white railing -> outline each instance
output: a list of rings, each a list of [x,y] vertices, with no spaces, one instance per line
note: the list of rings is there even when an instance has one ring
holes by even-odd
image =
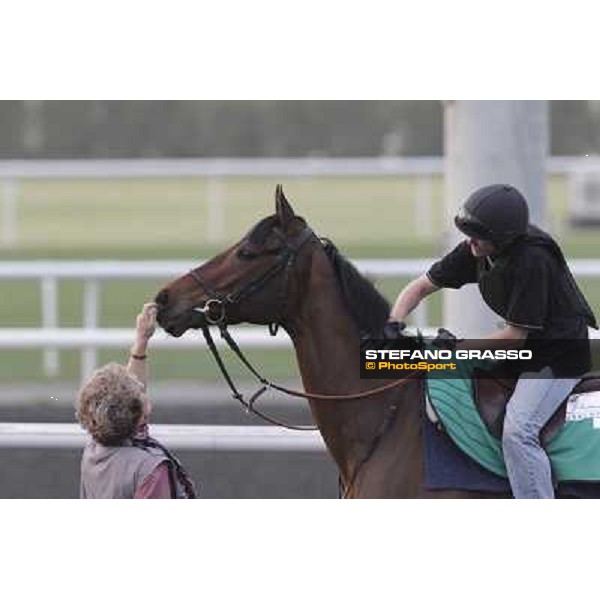
[[[441,157],[393,157],[325,158],[308,157],[304,158],[214,158],[182,159],[28,160],[0,160],[0,243],[11,248],[18,242],[18,210],[19,182],[23,180],[48,179],[65,179],[202,178],[206,179],[207,222],[206,231],[209,241],[220,241],[223,231],[223,191],[221,182],[224,178],[237,176],[254,177],[374,176],[417,176],[417,192],[413,200],[415,208],[415,231],[425,235],[430,233],[432,198],[431,178],[443,174],[445,160]],[[600,160],[592,157],[549,157],[546,162],[548,174],[564,174],[587,170],[600,170]]]
[[[0,329],[0,348],[46,348],[44,355],[44,371],[47,376],[53,376],[59,373],[59,362],[57,348],[81,348],[81,376],[83,381],[92,372],[97,363],[97,347],[127,347],[132,341],[132,330],[98,330],[102,282],[109,280],[139,280],[158,279],[166,281],[179,276],[202,263],[203,259],[184,261],[10,261],[0,262],[0,280],[34,279],[40,281],[41,291],[41,329]],[[60,280],[79,280],[84,282],[82,330],[68,330],[58,327],[58,287]],[[431,259],[410,259],[406,260],[358,260],[354,262],[363,273],[379,277],[402,276],[412,277],[423,273],[431,263]],[[248,346],[261,347],[276,347],[285,336],[271,338],[263,330],[241,331],[242,338]],[[200,343],[201,337],[187,336],[185,344],[178,340],[158,336],[153,343],[165,347],[175,343],[180,348]],[[414,325],[420,328],[427,327],[426,303],[423,303],[415,313]]]
[[[151,426],[151,434],[167,446],[176,449],[189,449],[209,451],[286,451],[290,452],[325,451],[325,446],[318,431],[293,431],[271,426],[165,425],[156,424]],[[0,423],[0,448],[82,448],[87,438],[86,434],[79,425],[72,423]]]
[[[378,176],[420,174],[437,174],[443,171],[443,157],[366,157],[344,158],[311,157],[289,158],[233,158],[188,158],[133,159],[19,160],[0,160],[0,180],[36,179],[103,179],[194,177],[224,177],[241,176],[252,177],[295,176],[302,177],[352,175],[360,176],[369,175]]]
[[[375,176],[425,174],[443,174],[444,160],[442,156],[424,157],[391,157],[381,156],[346,158],[311,157],[269,158],[190,158],[128,159],[26,160],[0,160],[0,180],[38,179],[131,178],[204,177],[254,176],[258,177],[277,176],[300,176],[371,175]],[[547,172],[552,174],[563,173],[583,167],[588,168],[599,166],[599,159],[595,157],[569,156],[552,156],[546,160]]]
[[[85,381],[97,366],[97,351],[102,348],[128,348],[134,342],[133,329],[61,328],[0,328],[0,349],[45,349],[44,371],[46,376],[52,376],[58,373],[49,369],[59,369],[58,350],[81,349],[80,381]],[[231,327],[231,333],[241,346],[247,349],[266,348],[291,348],[291,343],[286,333],[281,333],[276,337],[270,337],[266,328],[248,327],[243,328]],[[164,331],[158,330],[151,340],[152,348],[170,348],[180,350],[198,348],[206,348],[206,343],[201,333],[188,332],[178,339],[168,336]],[[221,347],[225,344],[216,333],[214,337],[216,345]]]
[[[49,376],[57,375],[59,366],[57,349],[81,348],[81,379],[86,379],[97,365],[97,348],[124,347],[132,344],[132,329],[98,329],[101,283],[107,280],[158,279],[167,280],[181,275],[194,266],[201,264],[202,260],[190,261],[16,261],[0,262],[0,280],[39,279],[41,287],[41,328],[0,328],[0,349],[29,348],[44,348],[44,372]],[[83,329],[60,328],[58,321],[58,283],[64,279],[84,280]],[[398,276],[413,277],[424,273],[435,259],[423,258],[419,259],[360,259],[353,262],[361,272],[371,276],[386,277]],[[288,338],[283,334],[277,337],[268,336],[265,328],[244,327],[234,332],[245,347],[265,348],[290,347]],[[159,331],[153,340],[153,345],[160,347],[188,348],[202,346],[204,342],[201,335],[188,334],[176,340]],[[600,259],[575,259],[568,262],[575,276],[600,278]],[[428,322],[427,302],[423,302],[414,313],[413,326],[427,330],[432,324]]]

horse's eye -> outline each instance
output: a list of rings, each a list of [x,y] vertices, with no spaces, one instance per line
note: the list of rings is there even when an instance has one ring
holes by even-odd
[[[237,254],[238,258],[245,260],[250,260],[257,257],[257,253],[248,250],[243,248],[242,248],[237,251]]]

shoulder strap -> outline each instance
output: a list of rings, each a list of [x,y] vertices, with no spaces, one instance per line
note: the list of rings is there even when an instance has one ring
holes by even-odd
[[[186,498],[191,499],[197,498],[195,487],[193,482],[178,459],[164,446],[154,438],[149,436],[144,438],[137,438],[132,441],[134,446],[142,448],[157,448],[164,454],[167,459],[170,486],[172,498],[177,498],[177,481],[181,484],[184,490]]]

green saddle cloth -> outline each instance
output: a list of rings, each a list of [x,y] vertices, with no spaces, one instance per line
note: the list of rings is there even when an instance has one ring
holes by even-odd
[[[489,433],[478,412],[474,402],[471,376],[474,368],[490,368],[491,362],[478,360],[476,361],[458,361],[457,366],[460,378],[444,379],[443,371],[437,372],[433,371],[427,374],[427,390],[430,401],[444,428],[453,441],[460,449],[485,468],[498,475],[506,478],[507,474],[503,456],[501,442]],[[568,420],[548,443],[545,449],[551,461],[554,478],[557,482],[568,481],[600,481],[600,423],[594,423],[594,418],[582,418],[578,420]]]

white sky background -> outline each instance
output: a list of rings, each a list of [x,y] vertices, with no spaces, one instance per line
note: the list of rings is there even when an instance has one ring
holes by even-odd
[[[171,1],[107,0],[100,2],[10,0],[3,3],[0,51],[2,58],[2,96],[7,98],[136,99],[464,99],[592,99],[596,88],[597,24],[592,2],[544,3],[509,0],[490,2],[423,0],[411,2],[373,0],[365,2],[331,0],[277,1]]]
[[[597,97],[597,19],[590,2],[548,3],[518,1],[486,2],[315,1],[125,2],[36,2],[22,0],[2,3],[0,95],[5,99],[589,99]],[[147,503],[55,501],[0,501],[2,596],[8,598],[124,598],[133,593],[154,597],[301,599],[461,598],[588,597],[590,576],[597,571],[586,541],[596,539],[598,503],[377,501],[346,503],[331,501],[207,501],[174,506],[171,502]],[[576,561],[578,570],[571,572],[569,564]]]

